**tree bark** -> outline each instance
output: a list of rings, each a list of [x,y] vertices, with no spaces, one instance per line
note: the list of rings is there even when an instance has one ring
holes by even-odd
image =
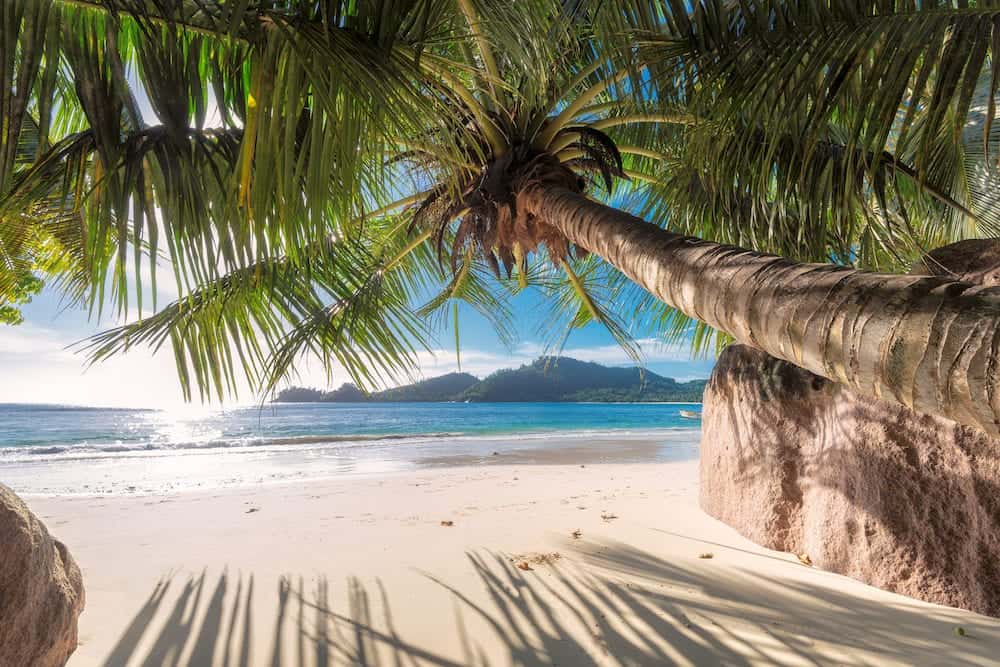
[[[519,196],[518,207],[559,229],[570,241],[600,256],[663,302],[747,344],[867,395],[978,428],[997,438],[1000,434],[1000,290],[936,276],[877,274],[826,264],[807,264],[672,233],[627,213],[605,206],[566,188],[527,187]]]

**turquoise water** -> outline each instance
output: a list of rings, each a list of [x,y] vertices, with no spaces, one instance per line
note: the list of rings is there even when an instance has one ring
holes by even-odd
[[[398,440],[515,434],[554,434],[571,432],[593,434],[631,433],[639,431],[697,428],[698,422],[680,417],[680,409],[699,411],[700,407],[687,404],[448,403],[328,404],[282,404],[208,412],[172,412],[0,404],[0,457],[53,456],[62,454],[109,453],[288,445],[324,442]]]
[[[687,404],[403,404],[288,404],[217,411],[164,411],[97,409],[0,404],[0,480],[19,493],[64,495],[157,494],[356,475],[376,476],[446,466],[493,466],[497,465],[641,463],[697,459],[700,422],[680,417],[680,410],[700,411],[700,406]]]

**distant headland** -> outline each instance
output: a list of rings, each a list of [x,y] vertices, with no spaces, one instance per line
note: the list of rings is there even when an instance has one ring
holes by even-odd
[[[280,392],[274,402],[285,403],[308,402],[700,402],[707,380],[681,382],[635,367],[610,367],[566,357],[541,357],[533,362],[514,369],[501,370],[481,379],[467,373],[450,373],[411,384],[373,393],[365,393],[353,384],[347,383],[332,391],[298,387],[290,387]]]

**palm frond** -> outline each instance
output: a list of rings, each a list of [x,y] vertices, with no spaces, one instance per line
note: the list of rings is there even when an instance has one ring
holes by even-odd
[[[269,392],[309,352],[322,360],[329,374],[339,366],[360,386],[373,387],[414,370],[416,348],[423,346],[427,331],[409,308],[412,287],[398,265],[410,260],[354,241],[340,241],[316,249],[308,260],[279,257],[259,261],[208,282],[153,315],[99,334],[83,344],[92,364],[142,345],[157,350],[168,343],[172,347],[183,389],[188,399],[196,389],[202,399],[237,395],[241,385],[258,394]]]
[[[708,167],[719,184],[735,173],[757,180],[747,185],[760,193],[770,190],[776,154],[791,150],[798,156],[776,187],[787,193],[815,179],[810,171],[833,140],[844,148],[839,178],[830,183],[836,194],[810,193],[798,200],[843,207],[860,193],[877,186],[883,153],[906,158],[921,186],[950,189],[953,184],[935,182],[934,175],[942,171],[941,139],[949,137],[954,144],[961,136],[984,71],[1000,72],[1000,65],[992,46],[1000,8],[988,2],[956,10],[950,2],[852,2],[798,3],[778,0],[744,3],[702,0],[690,11],[673,2],[668,20],[643,40],[644,58],[655,61],[669,74],[653,80],[658,96],[682,105],[702,120],[689,133],[691,160]],[[989,78],[987,100],[996,92],[996,76]],[[857,175],[868,175],[859,184]]]
[[[558,356],[572,333],[589,325],[596,325],[607,330],[629,359],[642,363],[641,350],[628,329],[627,320],[606,304],[612,303],[608,289],[609,285],[606,267],[591,257],[578,263],[579,273],[566,260],[560,264],[565,278],[551,277],[544,289],[549,307],[540,332],[546,340],[547,353]]]
[[[996,233],[996,106],[1000,5],[908,0],[747,1],[547,0],[11,0],[4,6],[0,38],[0,308],[18,295],[25,275],[44,277],[99,315],[108,302],[124,313],[157,279],[157,266],[168,266],[181,297],[149,317],[101,335],[87,347],[93,361],[142,345],[171,346],[187,395],[220,396],[245,385],[265,391],[310,354],[367,387],[413,372],[416,352],[454,323],[459,308],[476,310],[512,345],[515,318],[507,299],[521,290],[537,288],[550,305],[544,335],[559,348],[567,333],[596,323],[636,357],[635,334],[686,340],[701,351],[726,341],[639,292],[619,274],[574,247],[555,226],[526,214],[521,194],[542,185],[605,199],[678,231],[800,259],[900,271],[925,249],[956,238]]]

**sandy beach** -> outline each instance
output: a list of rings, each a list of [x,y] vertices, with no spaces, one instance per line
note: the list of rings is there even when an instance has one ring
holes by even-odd
[[[763,550],[698,510],[697,461],[634,464],[580,463],[569,454],[543,465],[501,461],[494,465],[447,465],[374,476],[266,484],[224,490],[108,497],[27,497],[30,506],[66,544],[83,569],[87,607],[80,620],[81,644],[70,662],[71,667],[98,665],[565,665],[993,665],[1000,650],[1000,620],[912,600],[803,565],[794,555]]]

